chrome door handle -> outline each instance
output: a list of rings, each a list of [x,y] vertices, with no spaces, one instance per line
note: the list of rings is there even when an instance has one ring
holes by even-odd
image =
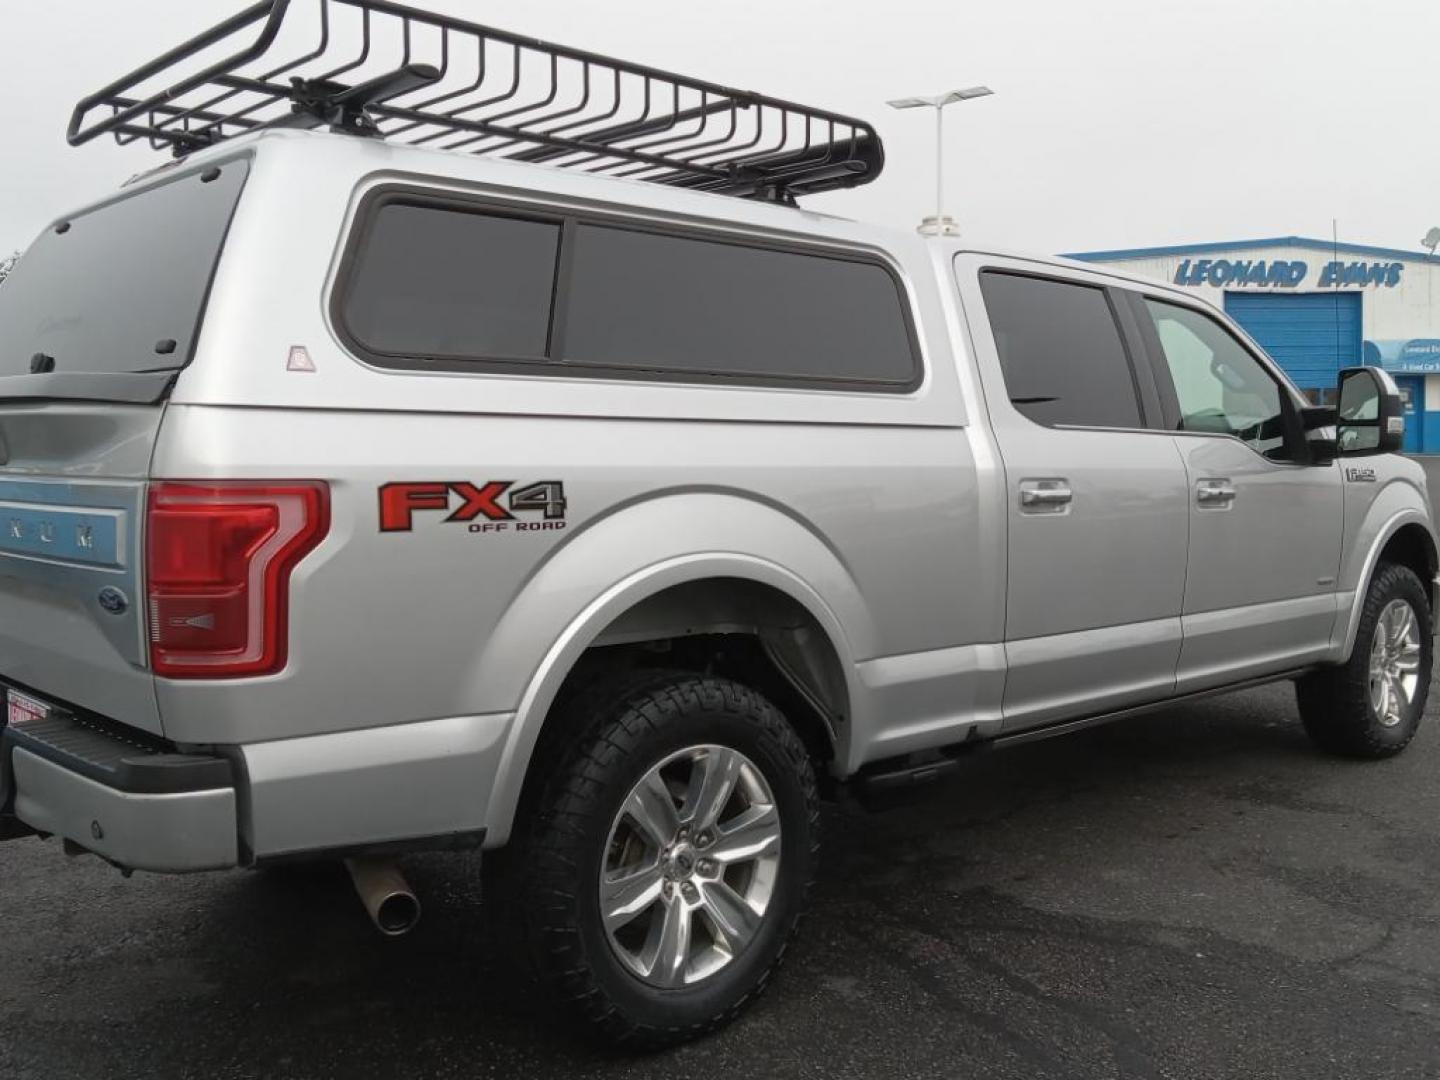
[[[1045,479],[1043,480],[1024,480],[1020,486],[1020,499],[1022,508],[1037,510],[1047,510],[1060,509],[1070,504],[1074,496],[1067,480],[1061,479]]]
[[[1202,506],[1224,506],[1234,502],[1236,495],[1236,491],[1232,483],[1227,479],[1204,479],[1197,482],[1196,493],[1196,503]]]

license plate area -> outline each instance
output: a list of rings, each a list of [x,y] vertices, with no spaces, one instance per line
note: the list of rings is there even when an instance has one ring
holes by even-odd
[[[8,727],[21,728],[28,724],[49,719],[54,709],[47,703],[12,689],[6,689],[6,718]]]

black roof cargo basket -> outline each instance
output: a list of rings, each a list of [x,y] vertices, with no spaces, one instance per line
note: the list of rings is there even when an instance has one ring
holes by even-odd
[[[67,136],[73,146],[110,133],[122,144],[142,139],[181,155],[261,128],[326,126],[406,144],[548,164],[732,195],[791,201],[797,196],[864,184],[876,178],[883,167],[883,147],[872,126],[856,119],[516,35],[383,0],[264,0],[78,103]]]

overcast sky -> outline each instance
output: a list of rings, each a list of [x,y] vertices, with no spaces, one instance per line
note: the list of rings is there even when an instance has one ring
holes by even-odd
[[[716,4],[685,0],[418,0],[424,6],[505,28],[869,118],[887,142],[887,170],[868,188],[810,198],[812,208],[907,227],[930,210],[933,187],[932,129],[927,113],[893,113],[886,99],[987,83],[998,95],[951,108],[946,196],[975,241],[1049,252],[1291,234],[1328,237],[1333,216],[1344,240],[1412,249],[1440,216],[1440,0],[727,0]],[[148,150],[97,143],[70,150],[63,139],[70,108],[84,94],[246,5],[246,0],[4,0],[0,46],[0,251],[25,245],[47,221],[159,160]]]

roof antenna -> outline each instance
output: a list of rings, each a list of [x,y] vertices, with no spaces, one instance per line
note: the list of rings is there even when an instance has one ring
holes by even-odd
[[[944,137],[943,114],[945,108],[956,102],[991,96],[994,92],[986,86],[975,86],[932,97],[914,97],[892,100],[886,103],[897,109],[908,109],[926,107],[934,109],[936,116],[936,212],[934,216],[923,218],[917,231],[923,235],[932,236],[959,236],[959,222],[944,213]]]
[[[1342,367],[1347,366],[1343,353],[1343,344],[1340,320],[1340,294],[1342,282],[1341,266],[1339,260],[1338,233],[1338,219],[1332,216],[1332,263],[1335,273],[1335,284],[1334,319],[1336,342],[1336,354],[1338,365]]]

